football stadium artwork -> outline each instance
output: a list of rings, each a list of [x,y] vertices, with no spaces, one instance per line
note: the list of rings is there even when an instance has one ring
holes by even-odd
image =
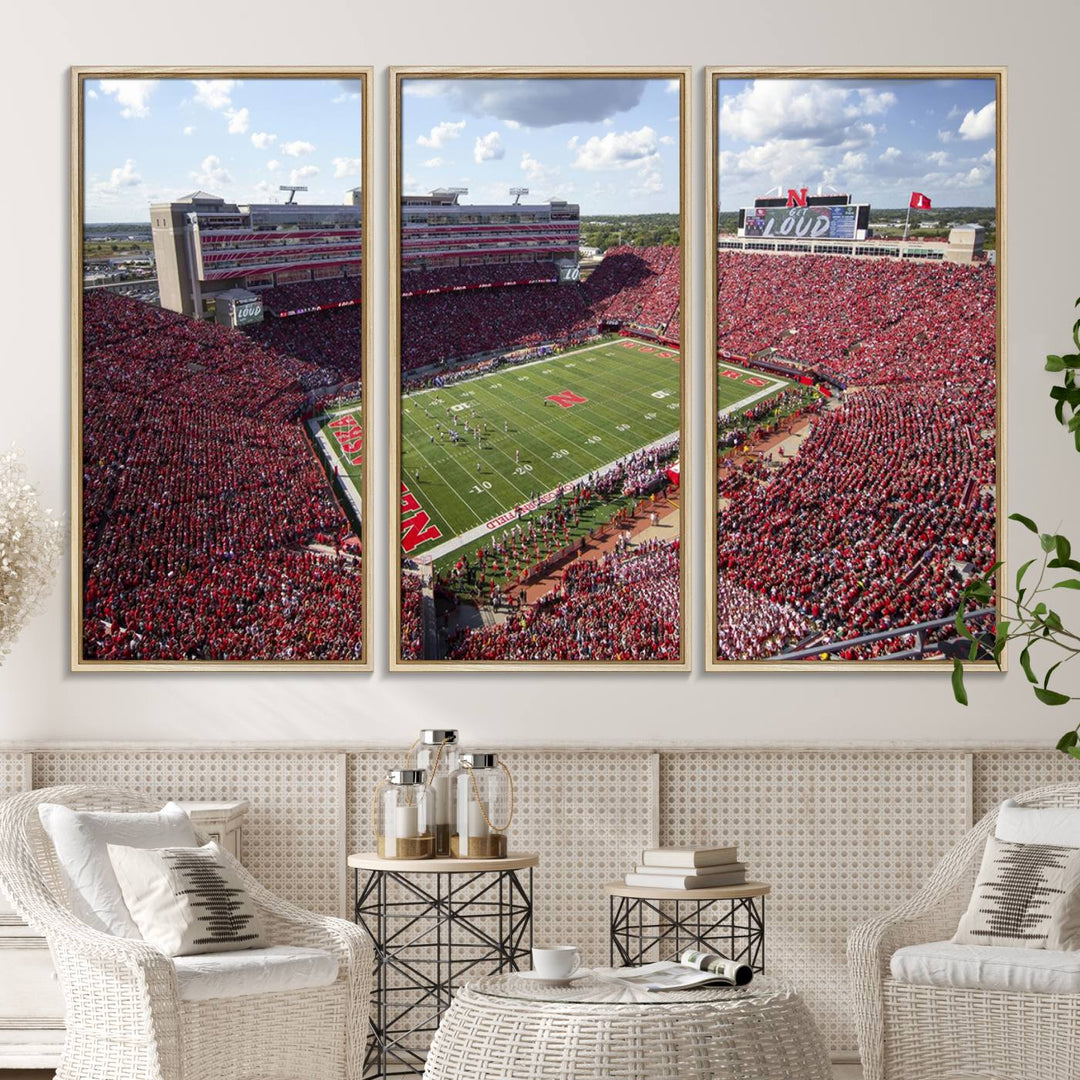
[[[391,69],[391,475],[391,566],[391,670],[559,669],[689,670],[687,509],[682,493],[688,432],[688,316],[683,286],[688,270],[689,69],[397,69]]]
[[[370,566],[365,554],[364,510],[371,505],[367,455],[370,262],[371,69],[78,69],[72,70],[72,666],[74,670],[370,669]]]
[[[710,476],[707,483],[707,668],[923,670],[945,668],[981,640],[989,671],[1000,605],[991,601],[955,619],[964,584],[1004,560],[1004,412],[1004,70],[801,70],[709,68],[706,77],[707,284],[706,389]]]

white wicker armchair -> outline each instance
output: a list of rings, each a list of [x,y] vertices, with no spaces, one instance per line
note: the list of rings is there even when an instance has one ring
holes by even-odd
[[[983,818],[940,863],[921,892],[901,906],[856,928],[849,938],[848,953],[857,1028],[865,1080],[934,1080],[959,1073],[1011,1080],[1068,1080],[1080,1077],[1080,994],[1027,994],[904,984],[890,977],[890,958],[898,948],[951,938],[969,900],[987,837],[994,831],[997,809]],[[1015,798],[1019,804],[1037,807],[1080,807],[1080,783],[1033,790]]]
[[[360,1080],[368,1031],[373,949],[366,933],[349,921],[315,915],[274,896],[227,854],[258,909],[271,944],[318,948],[333,954],[339,963],[338,980],[329,986],[190,1002],[181,1000],[173,961],[142,941],[111,936],[88,927],[68,910],[53,848],[38,820],[40,802],[60,803],[79,810],[148,811],[160,806],[134,794],[70,785],[33,791],[0,801],[0,882],[18,912],[47,939],[64,996],[66,1037],[56,1080]]]

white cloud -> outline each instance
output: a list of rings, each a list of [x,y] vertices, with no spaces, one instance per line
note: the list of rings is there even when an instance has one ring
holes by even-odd
[[[298,157],[313,153],[316,148],[312,143],[302,140],[294,140],[280,145],[279,149],[285,155],[291,157]]]
[[[939,130],[937,133],[938,140],[943,143],[949,143],[953,141],[954,137],[953,131],[948,130]]]
[[[436,156],[422,162],[422,167],[427,168],[437,168],[443,166],[445,163],[444,158]]]
[[[946,115],[946,119],[955,119],[961,115],[962,111],[958,105],[953,105]]]
[[[231,93],[239,81],[230,79],[220,79],[216,80],[193,80],[191,84],[195,87],[196,93],[194,99],[195,103],[216,111],[231,105]]]
[[[277,171],[280,167],[280,163],[277,159],[272,159],[267,162],[266,168],[269,172],[273,172]]]
[[[188,125],[183,128],[183,134],[186,136],[191,136],[195,134],[197,129],[194,125]]]
[[[445,120],[432,128],[429,135],[419,135],[416,140],[418,145],[432,149],[441,149],[450,141],[459,137],[466,124],[464,120],[455,122]]]
[[[191,172],[191,177],[196,183],[198,187],[212,192],[212,189],[229,185],[233,182],[232,177],[217,155],[209,155],[203,159],[199,170]]]
[[[665,87],[665,93],[678,93],[680,88],[680,80],[676,78],[668,80]]]
[[[890,146],[880,155],[879,160],[886,162],[894,161],[901,157],[901,152],[897,147]]]
[[[621,133],[611,132],[601,137],[595,135],[579,146],[576,158],[573,163],[574,167],[590,170],[637,168],[654,163],[658,155],[658,142],[655,130],[647,125],[635,131]]]
[[[973,109],[968,111],[961,123],[958,132],[961,138],[965,140],[974,140],[986,138],[993,136],[996,130],[996,101],[991,101],[977,112]]]
[[[427,191],[417,178],[408,173],[404,173],[402,177],[402,192],[408,194],[421,194]]]
[[[266,132],[254,132],[251,136],[251,141],[254,147],[258,149],[268,149],[277,139],[278,135]]]
[[[884,115],[896,102],[896,95],[889,91],[840,85],[837,80],[758,79],[737,94],[725,96],[721,104],[720,127],[725,134],[759,144],[771,140],[807,140],[817,145],[841,146],[860,145],[874,137],[877,128],[864,117]]]
[[[257,201],[270,202],[279,202],[282,197],[277,186],[265,180],[260,180],[254,186],[254,194]]]
[[[290,184],[295,185],[302,184],[319,174],[320,170],[317,166],[309,164],[292,170],[290,174]]]
[[[927,154],[927,160],[931,162],[940,168],[945,167],[949,161],[949,152],[942,150]]]
[[[121,116],[126,119],[136,118],[141,119],[146,117],[150,114],[149,101],[157,86],[157,80],[116,79],[112,80],[101,80],[99,84],[101,92],[108,96],[112,96],[121,107]]]
[[[579,136],[575,135],[568,140],[567,144],[567,148],[571,150],[575,150],[579,143]]]
[[[996,164],[996,149],[992,147],[981,156],[980,160],[984,163],[992,165]]]
[[[92,87],[87,89],[87,98],[91,100],[96,100],[99,96],[96,90],[95,91]]]
[[[520,129],[522,125],[519,121],[511,119],[506,119],[503,121],[506,128],[514,130]]]
[[[360,157],[334,157],[333,162],[335,167],[334,178],[337,179],[354,176],[360,176],[362,161]]]
[[[478,164],[488,160],[502,160],[505,156],[505,150],[498,131],[492,131],[487,134],[476,138],[474,146],[474,159]]]
[[[111,170],[109,179],[105,181],[99,181],[94,187],[95,193],[99,196],[109,197],[116,196],[122,188],[138,186],[142,183],[142,176],[135,171],[135,161],[129,158],[125,160],[124,165]]]
[[[659,138],[659,142],[661,145],[670,146],[675,144],[675,140],[673,136],[668,135],[664,135]]]
[[[238,110],[226,109],[224,114],[228,122],[227,129],[229,134],[244,134],[248,130],[250,117],[248,109],[245,107]]]

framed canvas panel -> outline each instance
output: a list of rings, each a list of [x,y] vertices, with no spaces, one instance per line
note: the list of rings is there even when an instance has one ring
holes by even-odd
[[[74,670],[370,669],[370,565],[364,516],[370,502],[368,369],[370,349],[371,68],[78,68],[72,70],[72,666]]]
[[[400,68],[391,70],[391,457],[391,573],[391,669],[398,670],[554,669],[689,670],[687,461],[690,321],[688,316],[689,68]]]
[[[706,73],[706,256],[707,670],[946,669],[970,647],[953,624],[964,582],[1004,559],[1005,365],[1005,69],[708,69]],[[1000,604],[971,611],[967,629],[992,645]],[[997,671],[992,659],[971,667]]]

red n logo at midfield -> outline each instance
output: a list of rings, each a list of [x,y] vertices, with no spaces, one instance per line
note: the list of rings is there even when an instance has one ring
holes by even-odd
[[[790,208],[796,206],[803,207],[807,207],[807,188],[804,187],[798,190],[794,189],[788,189],[786,206]]]
[[[548,396],[545,400],[554,402],[561,407],[566,409],[571,408],[578,404],[585,403],[589,400],[569,390],[565,390],[556,394]]]

